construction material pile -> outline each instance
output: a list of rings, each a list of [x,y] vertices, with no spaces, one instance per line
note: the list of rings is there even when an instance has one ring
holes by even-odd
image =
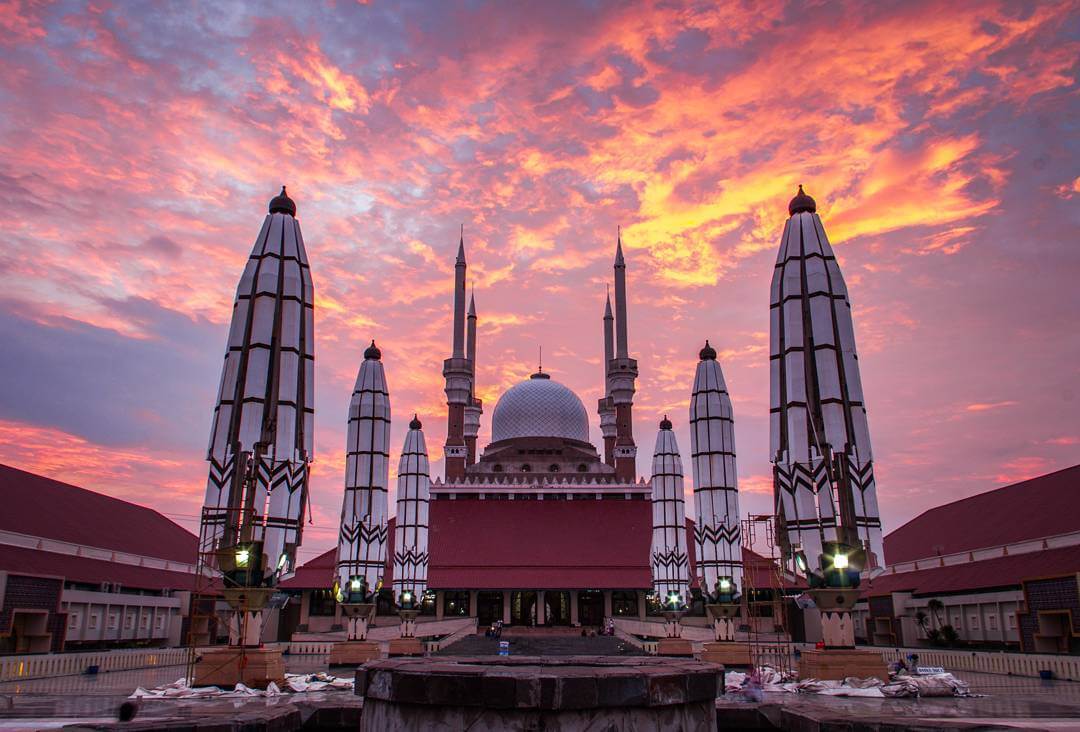
[[[127,698],[132,699],[148,699],[152,698],[169,699],[190,699],[205,698],[209,699],[259,697],[269,697],[292,693],[300,693],[330,690],[342,690],[353,691],[353,680],[340,678],[324,673],[314,674],[285,674],[284,689],[272,681],[265,690],[251,688],[239,682],[231,691],[214,686],[191,687],[187,678],[181,678],[174,682],[149,689],[139,687]]]

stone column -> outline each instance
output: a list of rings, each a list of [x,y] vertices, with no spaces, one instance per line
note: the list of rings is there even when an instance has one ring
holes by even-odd
[[[571,590],[570,593],[570,622],[571,626],[578,627],[579,625],[578,591]]]
[[[637,597],[638,615],[638,619],[642,621],[646,620],[646,610],[647,612],[645,593],[639,591],[636,593]]]
[[[502,617],[504,625],[510,625],[511,621],[511,590],[503,590],[503,604]]]
[[[469,593],[469,617],[476,617],[478,614],[478,609],[477,605],[478,599],[478,591],[472,589]]]
[[[435,599],[436,609],[436,620],[444,620],[444,591],[437,591]]]
[[[545,605],[545,591],[541,590],[537,590],[536,611],[536,625],[541,626],[545,625],[546,606]]]
[[[612,602],[612,590],[603,590],[603,611],[605,617],[613,617]]]

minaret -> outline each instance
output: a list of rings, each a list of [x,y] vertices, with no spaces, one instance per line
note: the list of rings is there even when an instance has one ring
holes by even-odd
[[[448,408],[447,436],[444,450],[446,480],[450,482],[464,479],[468,450],[465,440],[465,408],[469,404],[472,393],[472,369],[465,351],[465,329],[466,263],[462,230],[455,266],[455,277],[452,356],[444,361],[443,371]]]
[[[200,551],[235,555],[235,569],[219,566],[225,573],[225,587],[275,586],[279,577],[292,571],[301,539],[307,495],[314,421],[314,301],[312,280],[294,203],[283,188],[273,200],[238,284],[207,455],[210,467],[200,534]]]
[[[616,412],[611,393],[611,368],[614,357],[614,321],[609,293],[606,300],[605,311],[603,319],[604,349],[603,367],[604,375],[604,395],[598,402],[598,413],[600,417],[600,424],[604,442],[605,464],[615,467],[614,451],[616,439]]]
[[[336,571],[340,603],[372,603],[382,582],[386,560],[389,464],[389,444],[391,424],[390,400],[380,351],[373,342],[365,351],[349,406],[346,451],[345,487],[340,526]]]
[[[476,461],[477,441],[482,411],[482,401],[476,397],[476,356],[477,334],[477,318],[475,306],[475,297],[471,294],[467,319],[467,347],[466,356],[469,363],[470,373],[470,394],[468,402],[464,409],[464,437],[467,450],[466,465],[473,465]]]
[[[654,591],[665,609],[682,610],[689,601],[689,565],[686,541],[686,522],[682,464],[672,424],[665,416],[661,422],[655,446],[652,467],[653,534],[651,552]]]
[[[614,265],[615,277],[615,303],[616,351],[615,358],[609,362],[610,392],[616,412],[616,436],[614,454],[617,479],[632,483],[636,476],[636,448],[632,433],[632,407],[636,378],[638,373],[636,360],[628,356],[627,327],[626,267],[622,250],[620,232]]]
[[[722,594],[728,602],[743,590],[743,567],[741,546],[733,414],[731,402],[715,349],[706,340],[696,371],[690,405],[691,447],[693,468],[695,507],[697,520],[695,529],[697,568],[701,588],[707,602],[718,602]]]
[[[823,541],[838,541],[867,549],[867,568],[884,566],[881,526],[876,495],[870,439],[857,359],[851,309],[847,289],[813,201],[801,188],[790,203],[771,286],[771,442],[775,492],[782,537],[790,549],[800,546],[812,568],[816,568]]]
[[[420,420],[414,415],[405,439],[398,468],[396,524],[395,528],[393,585],[395,599],[401,608],[419,607],[427,585],[428,547],[429,465],[426,445]]]

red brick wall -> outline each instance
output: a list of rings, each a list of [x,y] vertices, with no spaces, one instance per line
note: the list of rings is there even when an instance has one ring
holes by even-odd
[[[56,578],[33,577],[8,574],[3,605],[0,609],[0,633],[10,633],[13,613],[17,609],[41,609],[49,612],[48,623],[48,632],[52,633],[52,651],[57,652],[62,651],[66,629],[66,614],[59,613],[61,596],[63,589],[63,581]]]

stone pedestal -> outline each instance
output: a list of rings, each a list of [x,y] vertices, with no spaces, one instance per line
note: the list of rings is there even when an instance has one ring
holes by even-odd
[[[821,614],[822,631],[825,648],[803,651],[799,663],[799,676],[803,679],[841,680],[847,677],[875,677],[888,682],[887,666],[879,652],[855,649],[852,609],[859,596],[859,589],[826,589],[809,590]]]
[[[596,729],[716,729],[716,698],[722,691],[720,666],[694,661],[649,658],[559,657],[517,657],[394,659],[375,661],[357,670],[354,692],[364,697],[360,729],[384,732],[424,729],[520,729],[573,730]]]
[[[374,615],[376,607],[374,603],[340,603],[342,612],[346,620],[347,641],[365,641],[370,620]]]
[[[693,649],[691,641],[680,637],[676,638],[669,637],[658,640],[657,655],[662,656],[693,657]]]
[[[701,661],[720,664],[726,667],[748,667],[753,666],[748,643],[726,642],[722,641],[705,643],[700,657]]]
[[[377,643],[366,641],[369,621],[375,610],[375,605],[370,603],[340,603],[341,608],[346,620],[347,640],[334,643],[329,656],[329,665],[359,665],[382,656]]]
[[[328,664],[332,666],[357,666],[372,660],[380,658],[381,654],[377,643],[368,641],[344,641],[333,644],[329,655]]]
[[[280,686],[284,685],[285,667],[281,650],[263,648],[226,647],[210,648],[201,651],[194,668],[192,686],[216,686],[230,688],[240,683],[252,688],[265,689],[271,681]]]
[[[835,588],[809,590],[809,592],[821,614],[822,633],[825,649],[855,649],[852,610],[859,597],[859,589]]]
[[[866,678],[873,677],[880,679],[884,682],[888,682],[888,670],[880,652],[852,649],[810,649],[802,652],[798,665],[800,679],[841,680],[848,677]]]
[[[734,641],[737,623],[737,617],[741,606],[737,603],[715,603],[706,605],[707,614],[713,622],[714,640],[719,641]]]
[[[389,653],[390,657],[405,656],[422,656],[424,652],[423,644],[420,640],[414,637],[403,637],[390,640]]]

